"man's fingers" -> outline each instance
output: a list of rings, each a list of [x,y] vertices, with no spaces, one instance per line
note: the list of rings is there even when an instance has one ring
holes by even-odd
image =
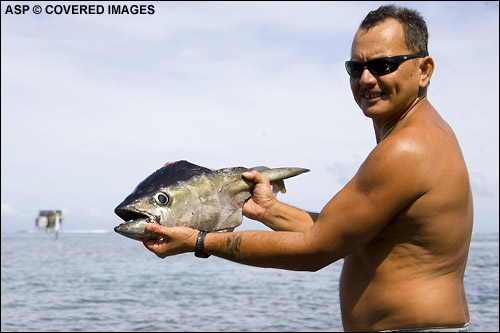
[[[150,249],[150,250],[154,248],[152,247],[156,244],[157,240],[155,239],[150,239],[148,240],[147,240],[143,242],[144,246],[146,246],[146,248]]]
[[[151,234],[156,235],[166,236],[167,232],[167,228],[157,223],[147,223],[145,226],[145,231]]]
[[[242,176],[247,179],[250,180],[254,181],[256,183],[264,183],[268,182],[268,179],[262,175],[262,174],[255,170],[253,170],[246,172],[242,173]]]
[[[243,171],[242,176],[245,178],[249,180],[253,180],[254,178],[254,172],[252,171],[247,171],[249,172],[244,172]]]

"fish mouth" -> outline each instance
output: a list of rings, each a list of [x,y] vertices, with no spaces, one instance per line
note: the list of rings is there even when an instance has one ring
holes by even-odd
[[[125,221],[124,223],[127,223],[135,221],[144,220],[149,223],[160,223],[160,216],[154,215],[145,211],[138,211],[134,209],[126,208],[117,208],[116,207],[115,212],[121,219]]]
[[[145,231],[145,227],[147,223],[160,223],[160,216],[156,216],[152,214],[145,212],[138,211],[128,208],[116,208],[115,213],[125,221],[114,228],[114,231],[126,237],[140,241],[145,241],[151,239],[158,238]]]

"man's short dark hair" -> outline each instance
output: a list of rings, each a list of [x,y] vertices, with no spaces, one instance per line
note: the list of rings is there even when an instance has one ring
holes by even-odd
[[[426,22],[420,13],[415,10],[410,9],[393,5],[384,5],[386,6],[381,6],[377,9],[369,12],[358,29],[370,30],[369,29],[389,18],[393,18],[402,23],[405,36],[405,43],[408,49],[412,52],[424,56],[428,56],[428,32]]]

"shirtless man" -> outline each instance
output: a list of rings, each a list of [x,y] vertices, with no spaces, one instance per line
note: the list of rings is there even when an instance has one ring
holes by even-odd
[[[309,213],[278,201],[272,194],[268,180],[256,171],[245,173],[244,177],[256,183],[252,198],[245,203],[243,210],[245,216],[260,221],[275,231],[246,231],[230,233],[206,233],[182,227],[167,228],[153,223],[147,224],[146,231],[161,236],[159,240],[145,241],[145,246],[161,258],[172,255],[196,250],[198,255],[213,255],[243,264],[292,270],[315,271],[345,257],[340,284],[340,298],[343,324],[345,331],[370,331],[430,328],[434,330],[467,330],[469,315],[463,282],[473,223],[473,205],[468,173],[458,142],[452,130],[425,97],[434,66],[433,59],[428,56],[426,23],[416,11],[392,6],[384,6],[368,14],[354,37],[351,52],[351,60],[346,63],[354,98],[366,116],[373,120],[377,145],[367,157],[352,180],[328,202],[319,214]]]

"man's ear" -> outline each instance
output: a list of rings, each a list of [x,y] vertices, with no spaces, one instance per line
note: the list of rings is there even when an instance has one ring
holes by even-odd
[[[432,58],[428,56],[426,56],[421,60],[420,65],[420,80],[419,85],[421,89],[427,87],[430,83],[430,79],[433,73],[434,69],[434,62]]]

